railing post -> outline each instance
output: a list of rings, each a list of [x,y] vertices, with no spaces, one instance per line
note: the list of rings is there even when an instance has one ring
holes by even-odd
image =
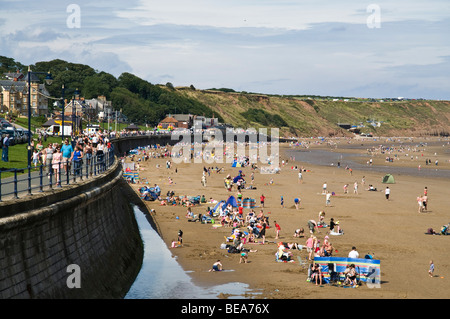
[[[83,167],[84,161],[82,162],[77,164],[79,170],[78,173],[80,175],[80,179],[82,182],[83,178]]]
[[[71,164],[73,172],[72,175],[73,173],[73,182],[76,183],[76,174],[75,169],[76,171],[75,166],[75,162],[76,161],[72,160],[72,166]]]
[[[98,175],[97,174],[97,156],[96,154],[94,158],[93,156],[94,164],[94,176]]]
[[[51,190],[53,187],[52,188],[53,184],[53,172],[52,165],[50,162],[49,166],[48,170],[49,169],[48,175],[49,177],[49,186]]]
[[[31,190],[31,165],[29,165],[28,168],[28,195],[32,195]],[[15,178],[15,182],[16,184],[16,180]]]
[[[40,187],[40,192],[43,192],[43,168],[44,164],[41,164],[39,169],[39,173],[40,177],[39,175],[40,182],[39,189]]]
[[[59,178],[58,179],[59,183],[57,183],[57,187],[62,187],[62,183],[61,168],[61,161],[59,161],[58,164],[58,171],[57,173]]]
[[[66,174],[66,184],[69,185],[70,183],[70,169],[71,169],[69,160],[67,160],[66,165],[67,169]]]
[[[18,199],[18,195],[17,182],[18,182],[17,179],[17,170],[15,167],[14,172],[14,198],[17,199]],[[29,183],[30,187],[29,185],[29,193],[31,196],[31,184]],[[30,176],[29,177],[30,179]]]
[[[89,177],[89,163],[90,159],[89,162],[86,158],[85,169],[86,167],[86,179],[90,178]]]

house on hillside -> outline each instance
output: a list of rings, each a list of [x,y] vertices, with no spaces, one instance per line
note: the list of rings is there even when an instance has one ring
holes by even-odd
[[[4,73],[5,80],[0,80],[0,111],[24,116],[28,116],[28,75],[24,75],[21,73]],[[31,88],[30,103],[32,116],[40,116],[42,115],[47,116],[48,112],[48,96],[50,95],[45,86],[45,84],[40,84],[39,79],[36,75],[32,74],[30,80]]]
[[[105,96],[98,96],[97,98],[89,99],[91,100],[86,100],[86,102],[88,106],[92,111],[93,116],[98,118],[100,121],[105,120],[111,120],[116,117],[113,111],[112,102],[107,100]]]

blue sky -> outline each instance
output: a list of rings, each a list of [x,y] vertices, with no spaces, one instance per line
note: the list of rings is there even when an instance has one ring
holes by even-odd
[[[177,86],[193,85],[200,89],[224,87],[242,91],[276,94],[294,94],[372,97],[378,98],[391,97],[425,98],[450,100],[450,2],[446,0],[419,1],[415,0],[358,1],[341,0],[272,1],[264,0],[135,0],[121,1],[3,0],[0,15],[0,54],[11,57],[25,64],[58,59],[89,65],[100,71],[108,72],[117,77],[124,72],[133,73],[154,84],[170,82]],[[79,11],[70,10],[73,3]]]

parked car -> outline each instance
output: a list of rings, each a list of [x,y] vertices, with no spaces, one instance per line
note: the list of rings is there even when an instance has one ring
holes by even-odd
[[[25,129],[21,128],[16,128],[17,138],[17,143],[18,143],[22,144],[27,142],[28,141],[28,137],[25,132]]]
[[[9,134],[10,142],[10,146],[12,146],[16,144],[18,144],[18,135],[15,129],[16,128],[6,128],[8,129],[4,129],[0,132],[2,132],[2,137],[3,137],[7,134]]]

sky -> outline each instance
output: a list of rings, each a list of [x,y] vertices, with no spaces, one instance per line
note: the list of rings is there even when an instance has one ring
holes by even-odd
[[[55,59],[88,65],[99,71],[105,71],[117,77],[124,72],[132,73],[154,84],[165,84],[170,81],[174,86],[193,86],[199,89],[223,88],[268,94],[337,96],[379,98],[394,97],[438,99],[450,100],[450,2],[446,0],[386,0],[382,1],[340,0],[274,0],[127,0],[70,1],[60,0],[1,0],[0,23],[0,55],[11,57],[25,65]]]

